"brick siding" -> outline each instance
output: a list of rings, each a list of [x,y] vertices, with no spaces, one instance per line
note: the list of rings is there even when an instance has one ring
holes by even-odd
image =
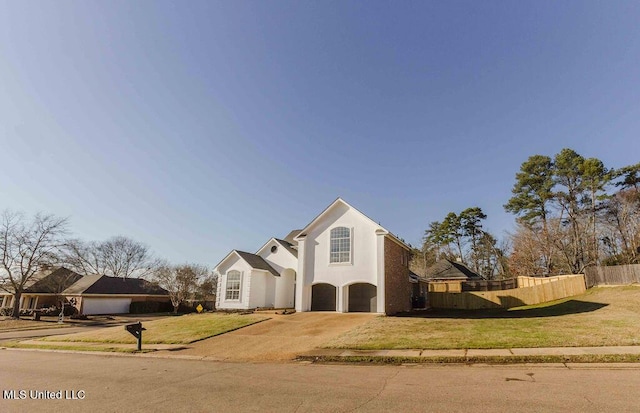
[[[411,310],[411,298],[412,288],[409,279],[409,269],[408,265],[409,259],[409,251],[402,247],[392,240],[384,238],[385,294],[385,314],[392,315],[396,313]]]

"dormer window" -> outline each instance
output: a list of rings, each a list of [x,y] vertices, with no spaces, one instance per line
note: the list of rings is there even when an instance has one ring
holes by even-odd
[[[343,227],[335,227],[330,232],[330,263],[351,263],[351,232],[349,228]]]

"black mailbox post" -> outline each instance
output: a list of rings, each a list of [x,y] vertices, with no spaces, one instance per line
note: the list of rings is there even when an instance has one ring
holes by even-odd
[[[125,328],[126,330],[137,338],[137,350],[141,352],[142,338],[142,331],[146,330],[146,329],[142,327],[141,322],[137,322],[139,323],[130,324],[126,325]]]

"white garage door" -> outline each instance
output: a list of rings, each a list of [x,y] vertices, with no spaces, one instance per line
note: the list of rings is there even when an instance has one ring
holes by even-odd
[[[83,298],[83,312],[85,315],[104,314],[122,314],[129,313],[129,311],[131,300],[130,298]]]

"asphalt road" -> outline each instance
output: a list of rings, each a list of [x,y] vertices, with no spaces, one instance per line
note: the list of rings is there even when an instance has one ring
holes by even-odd
[[[640,384],[640,368],[568,368],[561,366],[392,366],[324,365],[294,363],[266,364],[208,362],[192,360],[150,358],[138,356],[91,355],[25,351],[1,350],[0,355],[0,412],[38,411],[153,412],[205,411],[218,412],[252,411],[269,412],[349,412],[353,411],[452,412],[555,412],[562,411],[597,412],[640,412],[640,400],[637,395]],[[68,400],[30,400],[30,390],[58,392]],[[25,391],[26,398],[22,400],[7,400],[6,390]]]

